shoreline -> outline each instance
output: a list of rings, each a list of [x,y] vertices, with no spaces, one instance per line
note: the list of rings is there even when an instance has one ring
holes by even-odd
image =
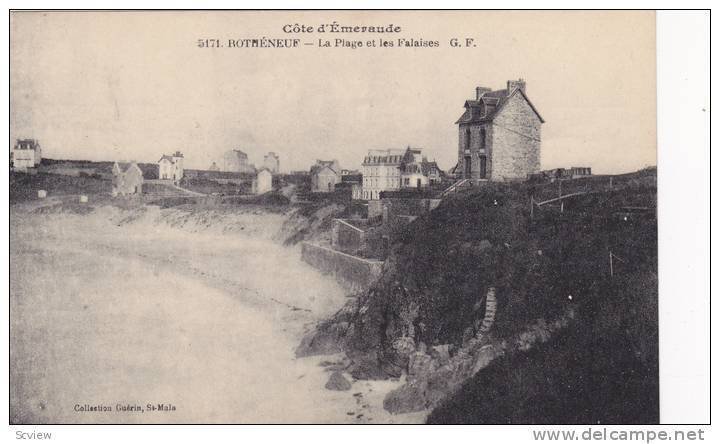
[[[211,350],[217,348],[216,340],[237,353],[237,358],[210,355],[210,363],[222,369],[212,369],[209,363],[196,362],[186,367],[172,360],[184,357],[183,352],[162,358],[160,368],[153,371],[146,361],[138,362],[128,354],[125,358],[159,381],[173,374],[167,368],[181,367],[185,375],[174,383],[182,387],[153,400],[142,396],[125,400],[130,404],[173,403],[168,394],[186,390],[203,377],[200,369],[217,375],[216,385],[226,387],[214,394],[195,397],[202,407],[179,406],[173,422],[234,422],[243,417],[243,402],[227,394],[243,384],[226,385],[237,378],[227,367],[243,372],[241,362],[262,362],[261,374],[244,373],[245,381],[256,377],[257,385],[243,388],[244,398],[253,400],[253,410],[265,412],[254,420],[264,422],[335,422],[352,423],[421,422],[425,415],[392,416],[381,408],[383,396],[401,381],[356,381],[348,392],[330,392],[323,387],[330,373],[318,365],[332,356],[295,359],[293,352],[305,332],[318,321],[326,318],[344,304],[346,295],[335,282],[300,261],[298,247],[284,247],[271,240],[270,225],[279,229],[282,221],[277,215],[245,214],[238,218],[249,224],[255,218],[265,237],[253,239],[251,224],[235,232],[216,219],[202,227],[197,220],[184,220],[185,225],[171,226],[183,220],[182,210],[144,210],[140,217],[119,226],[114,223],[125,212],[99,207],[88,215],[53,214],[50,219],[31,213],[32,223],[19,224],[19,212],[11,211],[12,291],[13,312],[22,312],[16,295],[40,297],[41,293],[65,300],[62,310],[72,317],[83,317],[91,301],[104,291],[126,293],[138,290],[125,285],[160,285],[166,281],[181,285],[168,291],[153,286],[149,294],[123,301],[121,294],[111,298],[115,308],[135,309],[159,325],[142,327],[129,311],[121,326],[147,328],[158,337],[145,344],[130,344],[148,354],[162,345],[188,346],[189,356],[196,356],[192,348],[196,335],[204,336]],[[31,382],[45,385],[37,397],[43,406],[45,422],[57,421],[49,410],[58,407],[47,400],[54,396],[64,398],[68,380],[76,383],[76,375],[51,373]],[[58,312],[48,308],[41,319],[48,331],[82,341],[92,349],[95,340],[77,336],[78,331],[103,325],[110,313],[94,313],[88,324],[56,326]],[[165,422],[171,416],[122,416],[62,415],[62,422]],[[11,338],[17,360],[32,352],[34,341],[23,343],[25,333],[33,334],[34,326],[27,326],[16,313]],[[34,282],[22,277],[29,263],[54,277]],[[85,279],[79,286],[101,286],[87,294],[83,288],[65,295],[66,279],[73,281],[80,275]],[[211,406],[215,397],[237,404],[239,410],[220,412]],[[73,349],[80,361],[93,368],[100,356]],[[125,378],[126,387],[133,385],[137,379],[115,368],[114,378]],[[183,309],[178,313],[177,305],[196,305],[204,314],[195,316]],[[272,376],[281,377],[274,383],[289,386],[285,390],[258,388],[263,384],[271,385]],[[235,318],[228,318],[207,304],[233,311]],[[86,303],[74,308],[70,305],[80,295]],[[106,358],[123,353],[94,351]],[[170,225],[154,225],[160,220],[169,217]],[[236,335],[255,337],[246,341],[232,337]],[[117,335],[129,335],[121,328],[115,328]],[[108,385],[108,381],[95,380],[97,386]],[[106,273],[97,283],[97,270]],[[73,405],[94,399],[77,399]],[[13,368],[19,371],[22,363],[15,362]],[[114,405],[117,400],[98,400]],[[272,279],[267,279],[268,270],[273,270]],[[299,293],[301,281],[307,290]],[[237,228],[238,219],[228,225]],[[110,384],[115,391],[123,387]],[[100,334],[103,342],[112,341]]]

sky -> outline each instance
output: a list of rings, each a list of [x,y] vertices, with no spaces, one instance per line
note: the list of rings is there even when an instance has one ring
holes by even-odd
[[[596,173],[619,173],[656,165],[655,17],[653,12],[528,11],[502,12],[477,11],[373,12],[266,12],[228,11],[218,12],[11,12],[10,145],[18,138],[38,138],[47,158],[156,162],[163,153],[184,152],[186,168],[206,169],[229,149],[242,149],[256,165],[269,150],[279,153],[282,171],[306,170],[318,159],[338,159],[344,168],[358,168],[368,149],[418,147],[445,170],[457,162],[458,130],[454,123],[462,113],[464,101],[474,97],[476,85],[503,89],[508,79],[525,78],[528,96],[543,117],[541,158],[542,168],[589,166]],[[343,25],[398,25],[402,31],[396,34],[284,33],[283,25],[303,24],[314,27],[335,21]],[[197,39],[219,39],[226,47],[228,39],[263,38],[301,38],[300,48],[198,48]],[[318,47],[318,38],[335,43],[335,38],[364,41],[382,39],[396,43],[393,48]],[[440,48],[398,48],[397,38],[438,41]],[[450,47],[451,38],[474,38],[474,47]]]

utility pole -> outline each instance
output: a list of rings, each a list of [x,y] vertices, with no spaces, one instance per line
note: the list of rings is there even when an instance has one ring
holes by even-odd
[[[613,272],[613,255],[611,251],[609,254],[610,276],[613,277],[614,273]]]

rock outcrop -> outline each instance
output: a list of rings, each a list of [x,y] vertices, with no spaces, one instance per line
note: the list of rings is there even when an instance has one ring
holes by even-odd
[[[324,387],[329,390],[340,391],[346,391],[351,389],[352,385],[343,375],[340,371],[333,371],[328,381]]]
[[[414,352],[410,357],[407,372],[407,383],[389,393],[384,400],[384,409],[397,414],[419,411],[435,407],[441,401],[460,387],[465,381],[473,376],[495,359],[507,353],[527,350],[535,344],[547,341],[553,333],[565,327],[575,316],[574,310],[569,310],[566,315],[550,323],[540,320],[530,325],[527,330],[515,336],[509,341],[496,339],[482,331],[451,357],[444,351],[444,347],[434,347],[435,353],[431,355],[421,351]]]

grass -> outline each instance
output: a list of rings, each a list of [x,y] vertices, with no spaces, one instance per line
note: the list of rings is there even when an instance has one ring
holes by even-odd
[[[49,196],[58,196],[77,195],[84,194],[90,196],[109,195],[111,190],[111,185],[110,181],[94,177],[82,177],[59,175],[42,173],[32,174],[14,172],[10,172],[10,181],[9,185],[10,195],[10,203],[18,203],[38,199],[38,191],[43,190],[47,191]]]
[[[184,178],[180,185],[189,190],[205,194],[234,195],[243,194],[247,194],[251,192],[251,182],[240,185],[233,183],[220,183],[214,180],[200,177],[195,178]]]

